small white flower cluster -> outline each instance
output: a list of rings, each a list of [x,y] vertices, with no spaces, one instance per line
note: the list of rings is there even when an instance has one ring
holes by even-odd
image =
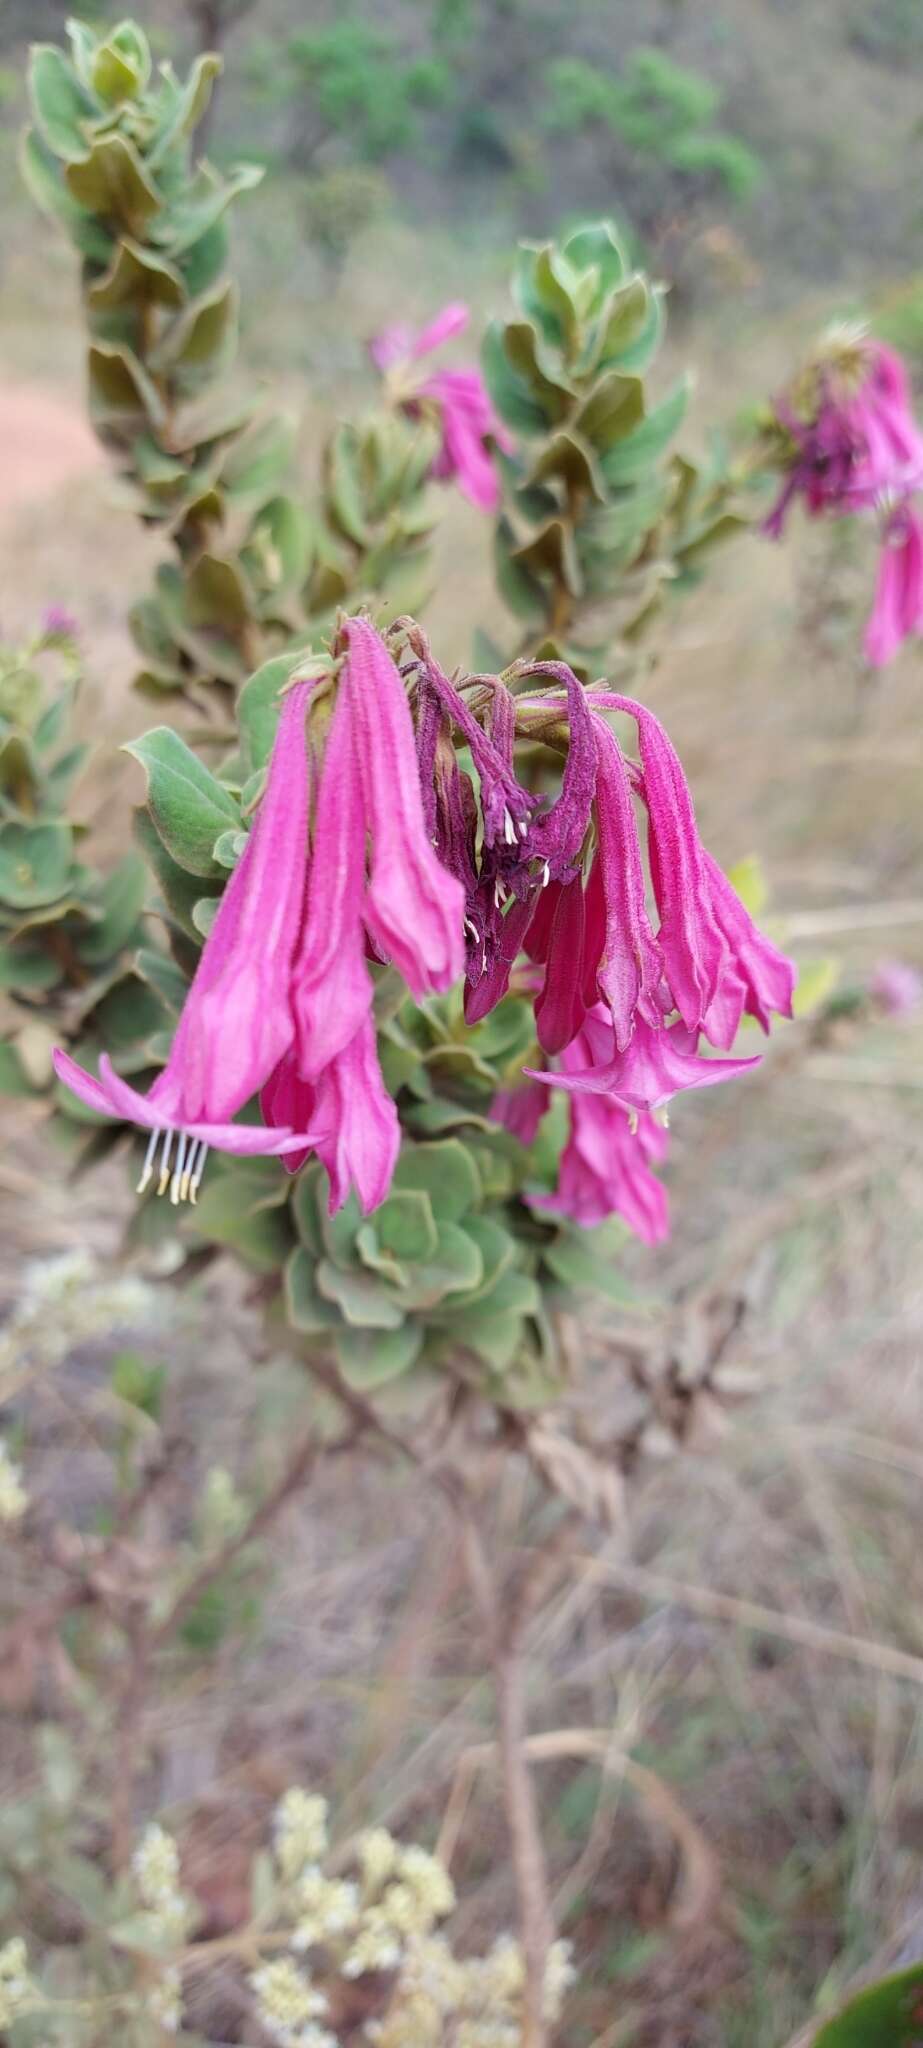
[[[181,1972],[177,1966],[169,1965],[162,1973],[158,1981],[146,1992],[145,1999],[147,2015],[155,2021],[166,2032],[173,2034],[178,2033],[182,2020],[183,2008]]]
[[[18,2015],[27,2010],[38,1998],[37,1987],[29,1974],[26,1944],[20,1936],[9,1940],[0,1950],[0,2026],[5,2028],[11,2025]]]
[[[500,1936],[485,1957],[458,1960],[444,1935],[431,1935],[409,1946],[384,2018],[366,2025],[366,2038],[378,2048],[444,2048],[449,2040],[454,2048],[522,2048],[522,1998],[526,1976],[520,1945],[509,1935]],[[549,1952],[545,1978],[544,2015],[549,2024],[559,2020],[564,1994],[575,1976],[568,1942],[556,1942]]]
[[[338,2048],[337,2038],[318,2022],[328,2009],[326,1998],[311,1981],[307,1973],[287,1956],[261,1966],[248,1980],[257,2000],[257,2016],[262,2026],[279,2048]]]
[[[7,1444],[0,1437],[0,1523],[11,1523],[20,1519],[28,1506],[29,1496],[23,1483],[21,1466],[11,1457]]]
[[[151,1823],[145,1829],[132,1856],[132,1870],[138,1894],[143,1905],[154,1918],[164,1936],[181,1942],[189,1926],[191,1917],[191,1903],[180,1887],[179,1853],[175,1841],[158,1823]]]
[[[440,1860],[418,1845],[403,1845],[381,1826],[367,1831],[356,1841],[356,1879],[327,1876],[322,1864],[328,1845],[326,1801],[296,1787],[284,1794],[273,1819],[275,1856],[292,1925],[291,1948],[297,1956],[316,1950],[315,1973],[328,1985],[370,1976],[393,1980],[382,1986],[384,2013],[366,2023],[361,2037],[375,2048],[514,2048],[521,2048],[525,1971],[521,1947],[510,1935],[500,1936],[486,1956],[460,1960],[437,1925],[453,1912],[456,1891]],[[337,2038],[321,2020],[328,2012],[326,1996],[306,1970],[289,1957],[263,1966],[250,1978],[263,2028],[281,2048],[337,2048]],[[543,2008],[549,2024],[557,2021],[574,1974],[568,1942],[555,1942],[548,1953]]]
[[[307,1866],[314,1866],[326,1854],[329,1844],[327,1825],[328,1803],[322,1796],[309,1793],[299,1787],[292,1787],[282,1796],[275,1810],[273,1828],[274,1850],[282,1877],[289,1882],[298,1881]]]
[[[25,1272],[22,1293],[5,1328],[0,1349],[0,1366],[18,1361],[25,1354],[49,1368],[61,1362],[75,1345],[116,1329],[152,1320],[154,1296],[151,1286],[131,1274],[107,1274],[87,1251],[76,1250],[50,1258],[28,1263]],[[158,1300],[158,1315],[163,1314]]]
[[[363,1909],[357,1934],[341,1965],[344,1976],[357,1977],[369,1972],[396,1969],[400,1965],[407,1943],[430,1933],[438,1920],[446,1917],[455,1905],[455,1889],[443,1865],[427,1851],[415,1845],[404,1846],[395,1841],[386,1830],[378,1828],[362,1836],[357,1848],[362,1877]]]

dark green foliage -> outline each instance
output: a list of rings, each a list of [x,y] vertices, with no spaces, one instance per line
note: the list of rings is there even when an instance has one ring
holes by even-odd
[[[600,125],[638,154],[651,157],[677,171],[697,177],[714,176],[730,197],[741,202],[749,196],[761,176],[759,161],[741,140],[711,126],[720,98],[707,79],[672,62],[661,50],[642,47],[630,51],[619,74],[574,56],[554,60],[545,71],[545,123],[553,133],[583,132],[588,125]]]

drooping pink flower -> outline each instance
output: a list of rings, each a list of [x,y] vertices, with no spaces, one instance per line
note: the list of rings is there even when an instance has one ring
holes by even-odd
[[[243,1153],[286,1153],[312,1140],[289,1129],[273,1132],[232,1123],[235,1114],[253,1097],[289,1047],[295,1030],[290,994],[292,960],[300,929],[307,868],[308,765],[303,723],[310,685],[298,684],[284,700],[265,791],[243,851],[223,895],[184,1004],[166,1065],[145,1097],[120,1080],[104,1055],[97,1083],[61,1051],[54,1056],[58,1077],[92,1108],[148,1128],[152,1134],[141,1186],[145,1188],[153,1174],[158,1136],[163,1138],[161,1181],[168,1168],[174,1136],[178,1139],[171,1191],[176,1201],[197,1190],[208,1146]]]
[[[283,1162],[289,1172],[297,1172],[313,1148],[329,1176],[329,1213],[336,1214],[354,1189],[364,1215],[378,1207],[388,1194],[400,1147],[400,1128],[396,1106],[385,1087],[378,1059],[373,1015],[369,1010],[349,1045],[338,1053],[324,1069],[315,1085],[300,1074],[296,1055],[288,1053],[261,1092],[261,1107],[268,1123],[298,1121],[311,1123],[315,1135],[300,1153],[293,1145]]]
[[[871,667],[883,667],[892,659],[906,638],[923,628],[923,516],[909,504],[902,504],[890,512],[884,527],[873,608],[865,630],[864,650]]]
[[[428,992],[443,991],[462,975],[464,963],[464,896],[460,884],[441,862],[427,834],[413,726],[403,681],[382,639],[367,620],[358,617],[346,622],[347,655],[339,687],[346,697],[358,769],[366,828],[370,841],[370,874],[363,907],[364,925],[380,954],[393,962],[417,1000]]]
[[[710,1059],[690,1048],[690,1034],[681,1022],[655,1029],[638,1017],[629,1045],[623,1052],[617,1048],[609,1016],[601,1009],[584,1021],[583,1038],[591,1059],[585,1067],[542,1074],[538,1069],[523,1069],[533,1079],[543,1078],[548,1085],[572,1092],[612,1096],[628,1110],[640,1113],[664,1107],[674,1095],[688,1089],[715,1085],[734,1078],[761,1063],[759,1056],[743,1059]]]
[[[292,998],[297,1027],[298,1070],[305,1081],[316,1081],[325,1066],[352,1041],[371,1005],[374,989],[366,962],[363,917],[366,876],[366,821],[349,692],[340,689],[326,743],[315,813],[312,866],[308,884],[304,924],[292,970]]]
[[[744,1009],[768,1031],[770,1010],[790,1017],[795,974],[793,965],[757,930],[732,886],[701,843],[689,789],[677,754],[659,721],[644,706],[620,694],[595,690],[588,694],[596,705],[628,712],[637,723],[641,763],[639,790],[649,818],[648,852],[653,886],[660,919],[646,985],[646,1002],[637,1001],[637,1014],[650,1025],[675,1007],[688,1031],[703,1031],[721,1049],[729,1048]],[[619,960],[618,933],[630,959],[622,978],[636,974],[643,932],[623,907],[615,910],[613,933],[607,932],[607,945]],[[657,999],[654,961],[662,959],[664,992]],[[611,800],[607,783],[597,793],[598,818]],[[601,880],[609,918],[611,900],[604,868]],[[616,845],[621,836],[613,826]]]
[[[618,1214],[644,1243],[654,1247],[669,1236],[669,1203],[665,1186],[650,1169],[650,1159],[663,1159],[668,1146],[668,1134],[651,1115],[642,1114],[633,1119],[619,1102],[605,1095],[573,1095],[570,1102],[570,1135],[560,1158],[557,1188],[549,1195],[531,1196],[531,1206],[563,1215],[589,1229]]]
[[[873,997],[888,1014],[894,1017],[903,1017],[911,1014],[923,1005],[923,976],[909,962],[897,960],[882,960],[877,965],[870,984]]]
[[[639,1017],[658,1026],[664,1014],[664,975],[663,934],[655,941],[646,909],[644,878],[629,779],[617,739],[602,719],[594,718],[597,752],[596,808],[598,847],[595,867],[604,913],[604,937],[596,968],[596,988],[608,1004],[618,1048],[626,1049]]]
[[[470,312],[462,302],[452,302],[417,334],[402,325],[389,327],[371,341],[370,352],[378,368],[392,377],[398,402],[410,416],[431,408],[437,412],[443,439],[431,472],[438,479],[457,478],[460,490],[480,509],[494,512],[499,502],[499,483],[493,457],[495,448],[509,453],[513,444],[494,412],[479,370],[434,370],[421,379],[414,374],[413,366],[466,328]]]

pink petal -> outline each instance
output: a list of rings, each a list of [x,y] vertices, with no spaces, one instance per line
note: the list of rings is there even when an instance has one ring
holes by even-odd
[[[446,990],[464,968],[464,892],[459,882],[441,865],[426,831],[412,720],[403,681],[382,640],[366,619],[352,619],[344,626],[349,652],[340,688],[347,693],[358,758],[366,820],[371,836],[371,875],[366,898],[365,919],[371,938],[384,957],[391,959],[418,1001],[427,992]]]
[[[304,928],[292,968],[292,998],[297,1027],[298,1069],[305,1080],[316,1080],[325,1066],[350,1043],[372,1003],[373,984],[365,963],[365,940],[362,922],[365,881],[366,833],[350,696],[339,692],[325,749],[317,803],[312,864]]]

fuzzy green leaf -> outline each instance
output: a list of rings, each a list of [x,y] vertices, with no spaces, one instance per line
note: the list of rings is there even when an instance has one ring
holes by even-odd
[[[72,836],[70,827],[64,823],[29,824],[10,821],[0,826],[0,904],[16,910],[27,910],[51,904],[64,893],[70,875],[72,855]]]
[[[341,1328],[336,1337],[336,1349],[339,1365],[347,1382],[359,1391],[370,1391],[401,1376],[414,1365],[422,1349],[425,1331],[418,1325],[408,1321],[398,1330],[373,1332]]]
[[[216,838],[230,825],[239,826],[238,808],[232,797],[172,728],[160,726],[126,746],[125,750],[141,763],[148,780],[148,801],[153,821],[165,848],[186,872],[207,878],[219,872],[212,853]]]
[[[460,1140],[453,1138],[421,1145],[404,1144],[396,1166],[393,1184],[395,1190],[420,1190],[428,1195],[437,1222],[457,1222],[481,1200],[481,1184],[477,1169],[469,1151]]]
[[[30,64],[30,94],[37,127],[47,145],[58,158],[70,163],[85,156],[87,147],[86,123],[98,119],[101,111],[99,104],[81,85],[70,63],[60,50],[51,45],[40,45],[33,48]]]

